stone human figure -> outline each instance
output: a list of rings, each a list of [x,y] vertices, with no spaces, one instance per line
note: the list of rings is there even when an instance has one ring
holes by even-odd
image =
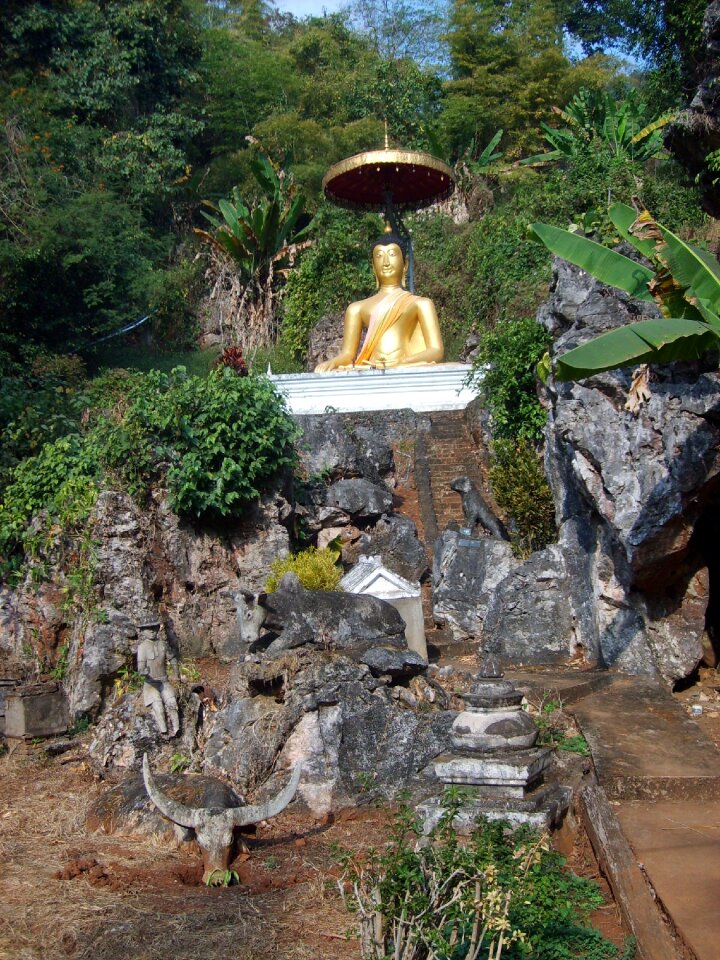
[[[342,348],[338,355],[316,366],[315,371],[319,373],[359,366],[378,368],[434,363],[442,361],[445,352],[434,303],[429,299],[416,296],[405,289],[404,282],[407,265],[404,240],[391,233],[387,233],[371,247],[372,264],[379,291],[367,299],[350,304],[345,313]],[[364,341],[360,346],[362,331],[366,331]]]
[[[144,677],[143,694],[143,704],[150,708],[156,723],[161,733],[173,737],[179,732],[179,719],[176,693],[168,678],[168,665],[175,665],[176,659],[166,640],[159,635],[161,624],[157,621],[140,624],[138,630],[140,641],[137,652],[138,672]]]

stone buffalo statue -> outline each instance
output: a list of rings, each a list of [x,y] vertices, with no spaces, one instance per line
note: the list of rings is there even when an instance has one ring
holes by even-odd
[[[197,841],[202,851],[204,868],[203,879],[204,883],[212,883],[213,875],[217,872],[223,873],[228,869],[231,858],[234,832],[235,828],[256,824],[279,814],[294,799],[302,772],[302,765],[297,765],[288,784],[271,800],[263,804],[242,806],[230,808],[195,808],[189,807],[169,797],[159,789],[152,775],[146,753],[143,758],[143,778],[148,795],[163,815],[180,826],[194,829]]]

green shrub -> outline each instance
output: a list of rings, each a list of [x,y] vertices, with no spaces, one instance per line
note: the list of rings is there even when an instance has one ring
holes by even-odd
[[[532,318],[526,317],[512,322],[506,321],[497,324],[493,330],[487,331],[481,337],[474,365],[473,380],[479,388],[492,417],[492,433],[496,440],[522,438],[534,441],[540,441],[547,416],[538,399],[535,387],[535,366],[549,346],[552,337]]]
[[[499,440],[494,443],[489,478],[495,500],[510,521],[512,545],[516,555],[525,557],[555,541],[557,536],[553,498],[542,468],[542,461],[533,447],[527,440]]]
[[[152,483],[167,484],[170,506],[180,514],[196,518],[218,519],[236,515],[257,497],[278,470],[293,463],[292,445],[296,430],[282,399],[268,379],[261,377],[240,377],[226,367],[214,370],[207,378],[189,377],[183,368],[177,368],[169,375],[153,371],[139,381],[131,394],[128,408],[118,420],[105,420],[97,424],[103,458],[133,495],[145,494]]]
[[[93,463],[82,437],[73,433],[45,445],[37,456],[26,459],[14,469],[11,482],[4,492],[0,508],[0,569],[6,574],[18,566],[18,551],[22,550],[32,556],[42,556],[62,537],[70,537],[89,516],[97,496],[98,465]],[[42,513],[44,517],[44,523],[32,525],[30,521]]]
[[[85,555],[91,550],[89,534],[82,530],[102,487],[121,489],[142,500],[154,485],[167,488],[170,506],[184,516],[214,520],[239,515],[265,489],[279,469],[293,464],[296,429],[279,394],[266,378],[238,376],[228,368],[217,369],[205,378],[188,376],[181,367],[169,374],[153,371],[147,375],[113,371],[89,386],[82,433],[73,433],[45,445],[37,456],[26,459],[14,468],[0,507],[0,553],[6,573],[20,564],[23,555],[44,556],[62,538],[80,537]]]
[[[272,563],[271,574],[265,585],[265,590],[270,593],[276,590],[280,580],[284,574],[291,572],[296,574],[305,588],[309,590],[336,590],[343,573],[341,567],[337,565],[337,553],[328,548],[318,549],[312,545],[306,549],[283,558],[278,558]]]
[[[589,915],[603,903],[598,885],[567,870],[563,857],[551,849],[548,837],[524,827],[510,832],[506,823],[479,820],[468,842],[461,842],[452,823],[463,804],[466,793],[455,787],[445,790],[443,816],[427,842],[419,843],[423,831],[413,811],[405,805],[396,817],[390,841],[380,849],[370,848],[362,859],[348,851],[337,851],[344,873],[347,907],[359,916],[362,960],[399,956],[414,960],[427,960],[435,957],[462,960],[469,957],[552,960],[617,960],[620,951],[589,924]]]
[[[350,302],[369,295],[375,289],[369,254],[370,243],[383,231],[377,217],[362,217],[326,206],[322,208],[315,221],[314,244],[302,255],[298,266],[290,272],[283,297],[281,337],[286,351],[300,360],[306,355],[310,331],[328,312],[344,310]]]
[[[84,391],[86,386],[84,365],[80,357],[60,354],[54,355],[39,351],[22,364],[3,363],[0,374],[0,491],[10,481],[12,469],[24,458],[37,454],[47,442],[77,431],[78,423],[86,402]]]

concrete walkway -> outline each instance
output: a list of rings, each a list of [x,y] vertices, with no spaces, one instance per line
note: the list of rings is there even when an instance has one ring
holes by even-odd
[[[720,960],[720,751],[658,680],[646,678],[579,672],[560,674],[554,684],[550,675],[513,676],[519,686],[536,690],[541,682],[547,690],[556,690],[577,721],[592,750],[598,782],[610,802],[589,807],[615,823],[620,844],[627,840],[629,865],[646,883],[632,881],[624,886],[620,877],[621,896],[651,896],[668,921],[676,943],[667,946],[663,929],[637,930],[639,953],[649,960],[671,960],[671,955],[702,960]],[[613,837],[613,828],[605,830],[601,824],[600,837]],[[637,914],[648,913],[643,904],[638,904]]]

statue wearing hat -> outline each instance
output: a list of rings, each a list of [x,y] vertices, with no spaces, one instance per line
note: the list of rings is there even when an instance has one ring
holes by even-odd
[[[173,737],[179,732],[179,719],[176,693],[168,678],[168,665],[176,665],[176,659],[166,640],[160,635],[161,625],[159,621],[149,621],[139,625],[138,632],[140,641],[137,652],[138,671],[143,677],[143,704],[150,709],[161,734]]]

